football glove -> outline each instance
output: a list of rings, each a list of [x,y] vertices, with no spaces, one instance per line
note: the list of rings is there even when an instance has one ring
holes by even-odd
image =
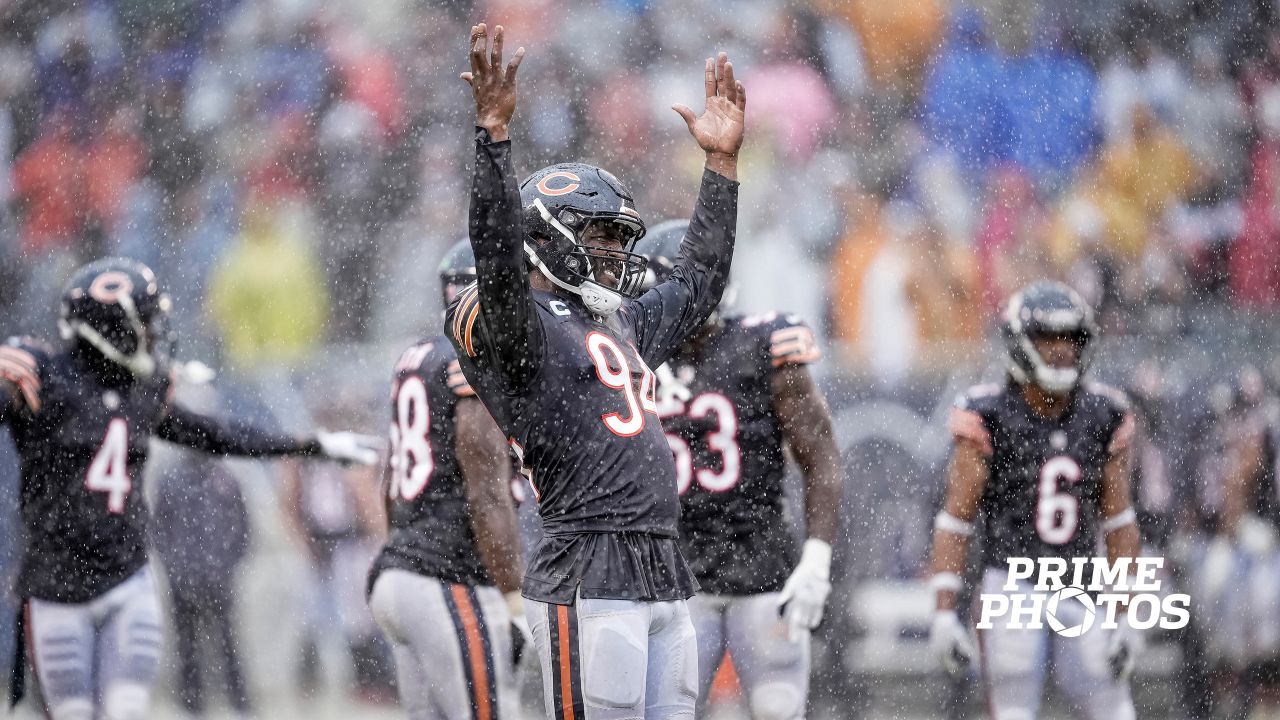
[[[316,439],[320,446],[321,454],[326,458],[347,464],[355,463],[365,465],[372,465],[377,463],[382,445],[381,439],[374,436],[364,435],[348,432],[335,432],[321,431],[317,433]]]
[[[954,610],[937,610],[934,615],[931,627],[929,639],[930,648],[944,670],[951,675],[959,675],[967,669],[976,653],[973,641],[968,630],[960,620]]]
[[[796,643],[805,633],[814,629],[821,623],[824,613],[825,603],[831,589],[830,579],[831,547],[824,541],[811,537],[805,542],[800,561],[784,586],[778,599],[778,608],[787,629],[788,640]]]
[[[1131,627],[1126,618],[1122,617],[1112,635],[1109,641],[1107,656],[1108,667],[1114,679],[1124,681],[1128,679],[1134,667],[1137,657],[1145,647],[1145,639],[1141,631]]]

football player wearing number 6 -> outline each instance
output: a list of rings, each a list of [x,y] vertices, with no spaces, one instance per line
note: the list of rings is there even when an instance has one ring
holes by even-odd
[[[402,706],[413,720],[507,719],[516,715],[515,661],[525,633],[521,600],[516,521],[510,490],[512,467],[506,440],[463,376],[453,347],[444,336],[428,337],[406,350],[396,364],[391,393],[390,453],[385,471],[389,535],[369,574],[370,609],[392,645]],[[468,240],[462,240],[451,249],[439,267],[445,306],[475,279],[475,262]]]
[[[954,610],[971,535],[983,534],[983,570],[975,596],[1004,593],[1009,558],[1063,558],[1094,557],[1101,539],[1111,560],[1136,557],[1140,538],[1131,502],[1129,454],[1136,423],[1121,392],[1108,386],[1083,380],[1097,333],[1090,309],[1073,290],[1057,282],[1040,282],[1024,288],[1009,299],[1000,328],[1008,357],[1006,383],[976,386],[961,396],[952,411],[949,428],[954,440],[944,503],[934,522],[931,586],[937,598],[930,643],[946,671],[961,674],[975,654],[968,623],[960,620]],[[1122,617],[1117,630],[1092,629],[1076,637],[1058,636],[1045,623],[1041,629],[1010,629],[997,620],[991,630],[979,630],[978,652],[993,720],[1028,719],[1037,717],[1047,669],[1052,666],[1057,683],[1082,717],[1092,720],[1120,720],[1136,717],[1127,679],[1142,639]],[[1055,614],[1067,628],[1082,623],[1087,608],[1076,600],[1064,600]],[[1031,592],[1031,583],[1020,581],[1019,592]],[[975,522],[980,513],[984,520],[980,529]]]
[[[758,720],[794,720],[805,716],[809,670],[809,632],[821,622],[830,585],[831,544],[837,528],[842,479],[829,410],[807,367],[821,358],[813,333],[797,316],[772,313],[755,316],[718,314],[665,365],[659,368],[658,408],[676,462],[678,490],[681,496],[681,544],[703,590],[689,602],[699,646],[700,697],[704,697],[727,649],[732,655],[752,717]],[[670,273],[689,223],[670,220],[652,229],[636,250],[646,256],[654,282],[664,280]],[[805,478],[805,542],[800,552],[784,509],[784,445],[790,448]]]
[[[669,279],[640,295],[645,260],[631,251],[646,229],[629,190],[613,174],[586,164],[559,164],[537,171],[517,187],[507,129],[516,104],[516,76],[523,49],[505,67],[502,58],[503,30],[477,25],[471,30],[471,71],[462,75],[472,86],[477,112],[476,154],[470,208],[470,237],[477,261],[477,285],[464,291],[448,310],[447,327],[465,375],[521,458],[535,490],[545,536],[530,556],[522,588],[527,615],[542,666],[548,717],[578,720],[617,718],[692,718],[697,690],[697,653],[686,601],[698,586],[677,545],[679,505],[674,464],[656,410],[653,368],[665,362],[704,322],[719,302],[729,275],[737,212],[736,156],[742,141],[746,94],[725,54],[707,60],[704,72],[706,110],[699,116],[685,106],[675,106],[707,157],[701,188],[687,235]]]
[[[0,347],[0,421],[8,425],[21,459],[20,513],[27,533],[16,593],[24,600],[25,649],[39,678],[48,715],[55,720],[128,720],[146,718],[162,642],[157,594],[147,565],[145,504],[140,483],[151,437],[214,454],[255,456],[314,455],[347,462],[374,463],[378,458],[377,439],[345,433],[319,433],[313,437],[286,436],[197,414],[171,401],[173,378],[183,367],[171,359],[172,337],[168,323],[169,299],[148,267],[127,259],[106,259],[78,269],[63,293],[60,328],[67,344],[60,351],[30,338],[13,338]],[[21,695],[20,675],[12,690],[15,698]]]

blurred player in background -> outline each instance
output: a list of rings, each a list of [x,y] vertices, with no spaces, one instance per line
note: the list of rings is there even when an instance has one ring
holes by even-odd
[[[149,268],[131,260],[106,259],[78,269],[63,292],[60,328],[67,342],[60,351],[28,337],[10,339],[0,349],[0,421],[8,423],[22,462],[21,511],[28,540],[16,591],[25,600],[24,619],[29,655],[39,679],[48,713],[55,720],[129,720],[146,717],[162,642],[157,594],[147,564],[146,531],[147,510],[139,484],[152,436],[209,453],[255,456],[308,455],[371,464],[377,460],[376,440],[346,433],[322,433],[305,438],[277,434],[195,413],[171,401],[173,375],[180,367],[169,357],[173,342],[168,323],[169,300]]]
[[[391,449],[384,482],[390,534],[369,575],[370,605],[375,618],[393,645],[402,706],[413,720],[441,719],[508,718],[517,715],[514,666],[518,657],[512,643],[523,648],[524,636],[512,637],[512,623],[525,627],[520,581],[517,526],[510,485],[512,469],[506,440],[460,371],[454,347],[442,336],[427,337],[404,352],[396,365],[391,394]],[[475,279],[475,262],[468,239],[452,247],[439,267],[445,307]]]
[[[478,283],[464,291],[449,308],[447,325],[464,373],[520,457],[536,491],[545,534],[531,556],[523,583],[526,611],[542,665],[548,717],[560,718],[692,718],[697,690],[697,651],[686,602],[698,587],[677,545],[679,509],[673,460],[656,413],[654,368],[664,362],[702,325],[720,301],[729,273],[737,219],[737,153],[743,138],[745,93],[724,53],[704,66],[706,109],[700,117],[684,106],[676,107],[707,156],[700,195],[671,277],[640,295],[645,259],[631,251],[646,229],[629,191],[611,173],[585,164],[561,164],[538,170],[517,188],[507,130],[516,102],[516,76],[523,48],[506,67],[502,61],[503,29],[497,27],[491,46],[485,24],[472,28],[469,81],[477,104],[476,156],[470,208],[470,236],[477,263]]]
[[[682,496],[681,546],[703,590],[688,602],[699,646],[699,696],[704,707],[708,691],[726,650],[730,651],[753,718],[760,720],[791,720],[805,715],[809,670],[809,632],[820,623],[830,586],[831,545],[837,526],[842,477],[828,408],[807,367],[821,357],[813,332],[797,317],[788,315],[741,316],[717,314],[658,371],[658,408],[676,464],[678,493]],[[663,282],[671,273],[689,223],[670,220],[652,229],[636,250],[647,257],[650,283]],[[799,553],[784,506],[785,446],[790,448],[805,477],[805,525],[808,537]]]
[[[1025,287],[1008,301],[1001,330],[1008,355],[1008,378],[1004,384],[978,385],[961,396],[949,421],[954,444],[944,504],[935,521],[931,571],[937,606],[929,642],[946,670],[956,675],[965,669],[975,653],[968,623],[960,620],[955,610],[969,544],[979,512],[983,517],[983,575],[974,595],[1003,593],[1010,557],[1094,557],[1100,536],[1105,539],[1109,559],[1136,557],[1140,538],[1131,502],[1129,452],[1135,423],[1121,392],[1083,379],[1097,334],[1090,309],[1073,290],[1059,283],[1042,282]],[[992,630],[979,630],[982,671],[993,720],[1021,720],[1038,716],[1046,671],[1052,666],[1057,683],[1082,716],[1095,720],[1122,720],[1136,716],[1127,681],[1142,639],[1122,618],[1116,631],[1093,630],[1075,638],[1059,637],[1047,629],[1010,629],[997,622]],[[1069,600],[1057,611],[1065,626],[1079,623],[1085,606]]]

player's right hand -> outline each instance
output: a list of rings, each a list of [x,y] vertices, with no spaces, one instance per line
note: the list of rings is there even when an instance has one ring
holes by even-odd
[[[462,73],[460,77],[471,85],[476,105],[476,125],[488,130],[493,140],[499,142],[507,139],[507,130],[516,105],[516,74],[525,52],[523,47],[518,48],[510,62],[504,68],[502,60],[504,29],[501,25],[495,26],[492,45],[489,41],[487,24],[481,23],[471,27],[470,40],[470,71]]]
[[[523,599],[519,591],[508,592],[504,597],[508,606],[510,616],[512,657],[513,667],[518,668],[525,652],[533,646],[533,639],[523,607]]]
[[[337,432],[319,431],[316,436],[323,457],[347,464],[354,463],[364,465],[372,465],[377,463],[382,445],[381,438],[349,432]]]
[[[976,653],[971,635],[954,610],[937,610],[933,618],[929,640],[931,650],[945,671],[952,675],[958,675],[966,671]]]

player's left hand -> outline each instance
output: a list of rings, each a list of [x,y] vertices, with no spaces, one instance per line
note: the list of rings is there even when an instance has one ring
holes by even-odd
[[[1131,627],[1126,618],[1122,617],[1109,642],[1107,656],[1108,667],[1114,679],[1124,681],[1128,679],[1134,667],[1137,657],[1145,648],[1145,639],[1141,631]]]
[[[525,653],[533,647],[533,637],[523,607],[523,599],[519,591],[506,593],[505,598],[509,610],[511,630],[511,642],[513,667],[518,668]]]
[[[824,541],[814,538],[806,540],[800,561],[781,591],[778,601],[779,610],[787,629],[788,639],[792,642],[798,642],[805,633],[817,627],[822,621],[826,601],[831,589],[830,579],[831,547]]]
[[[377,463],[382,445],[381,438],[349,432],[335,432],[319,431],[316,437],[324,457],[347,464],[353,463],[365,465],[372,465]]]
[[[732,64],[726,53],[720,52],[716,58],[708,58],[705,65],[704,84],[706,99],[705,108],[701,116],[695,115],[692,109],[682,104],[671,106],[685,121],[691,134],[702,149],[710,155],[735,156],[743,143],[746,100],[746,91],[742,83],[735,78]]]

